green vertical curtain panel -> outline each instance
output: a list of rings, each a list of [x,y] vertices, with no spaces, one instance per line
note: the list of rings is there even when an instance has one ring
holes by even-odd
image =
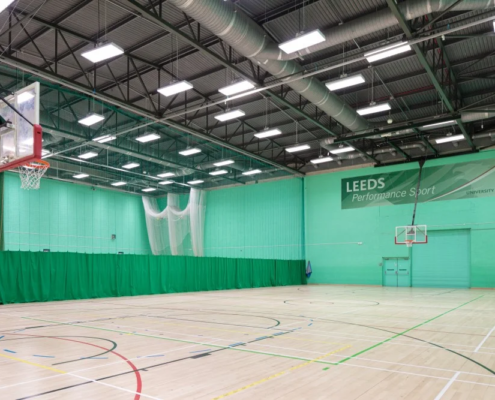
[[[4,250],[4,223],[3,219],[4,211],[4,173],[0,173],[0,251]]]
[[[281,286],[306,284],[305,265],[304,260],[265,260],[214,258],[203,258],[172,256],[126,255],[66,253],[8,252],[0,252],[0,304],[16,303],[129,296],[185,292]]]

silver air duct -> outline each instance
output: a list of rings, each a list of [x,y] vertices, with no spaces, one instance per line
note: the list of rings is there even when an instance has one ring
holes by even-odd
[[[263,50],[259,52],[257,58],[264,58],[272,60],[289,60],[301,57],[375,32],[379,29],[385,29],[397,25],[397,20],[390,9],[386,8],[326,30],[322,32],[326,36],[326,41],[302,50],[296,53],[288,54],[282,51],[277,47],[267,45]],[[402,14],[406,20],[411,20],[427,14],[444,11],[455,3],[457,0],[410,0],[397,5]],[[495,6],[495,0],[463,0],[452,9],[454,11],[463,11],[487,9]]]
[[[273,51],[278,51],[278,45],[266,35],[265,31],[232,3],[221,0],[170,0],[171,3],[203,25],[214,34],[230,45],[238,52],[246,57],[251,59],[275,77],[282,79],[303,71],[302,67],[294,61],[290,60],[283,61],[267,59],[263,54],[268,50]],[[328,90],[324,84],[314,77],[302,79],[288,83],[290,87],[324,112],[349,129],[355,131],[365,130],[371,126],[369,122],[360,116],[336,95]]]

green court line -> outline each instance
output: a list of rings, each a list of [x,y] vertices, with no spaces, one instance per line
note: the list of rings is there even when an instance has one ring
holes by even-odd
[[[356,353],[335,363],[335,365],[341,364],[375,348],[396,338],[406,334],[407,333],[432,321],[437,319],[464,306],[479,299],[485,295],[482,295],[461,305],[454,308],[434,317],[419,324],[408,329],[393,336],[378,343]]]
[[[77,325],[69,323],[26,317],[20,317],[23,319],[33,320],[38,321],[58,324],[97,330],[119,333],[136,336],[158,339],[169,341],[192,344],[200,345],[230,350],[277,357],[302,361],[311,361],[313,359],[294,356],[290,356],[273,353],[263,352],[252,350],[243,349],[238,347],[233,347],[217,345],[209,343],[198,342],[180,339],[136,333],[125,331],[90,326],[82,325]],[[337,365],[335,363],[319,360],[312,362],[330,365]],[[267,338],[271,338],[274,336],[267,336]]]

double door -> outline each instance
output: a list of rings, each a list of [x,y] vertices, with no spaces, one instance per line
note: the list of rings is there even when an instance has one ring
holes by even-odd
[[[411,281],[410,260],[406,258],[383,258],[383,286],[394,287],[411,287]]]

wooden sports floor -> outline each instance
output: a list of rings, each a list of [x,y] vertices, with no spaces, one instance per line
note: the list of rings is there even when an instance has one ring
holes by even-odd
[[[318,285],[177,294],[0,306],[0,399],[225,399],[446,399],[495,399],[495,291]]]

